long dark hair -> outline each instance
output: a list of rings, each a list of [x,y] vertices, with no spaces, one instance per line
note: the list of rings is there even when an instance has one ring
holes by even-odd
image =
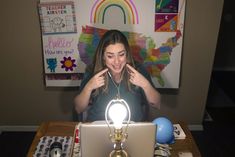
[[[127,63],[134,67],[135,68],[134,60],[130,51],[130,47],[128,41],[126,37],[123,33],[118,30],[109,30],[103,35],[96,49],[95,55],[93,60],[92,69],[93,75],[94,75],[105,68],[106,68],[104,61],[104,52],[108,45],[113,44],[119,43],[123,44],[126,51]],[[127,86],[128,90],[131,90],[131,84],[129,81],[129,76],[127,71],[125,67],[122,72],[123,74],[123,80],[124,82]],[[95,95],[99,93],[100,91],[104,92],[108,92],[108,76],[109,75],[105,74],[105,85],[102,87],[98,89],[94,92]]]

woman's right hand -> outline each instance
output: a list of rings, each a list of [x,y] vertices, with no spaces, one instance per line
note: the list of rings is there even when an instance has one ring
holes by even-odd
[[[88,82],[86,86],[87,86],[88,90],[92,91],[93,90],[98,88],[104,85],[105,83],[105,79],[104,72],[105,74],[108,70],[108,68],[107,68],[103,70],[94,75]]]

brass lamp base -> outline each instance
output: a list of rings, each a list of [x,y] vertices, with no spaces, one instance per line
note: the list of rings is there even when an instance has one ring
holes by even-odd
[[[129,157],[129,156],[125,150],[113,150],[109,155],[109,157]]]

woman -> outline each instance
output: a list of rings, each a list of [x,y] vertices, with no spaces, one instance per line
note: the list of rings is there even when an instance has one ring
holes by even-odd
[[[120,31],[116,30],[110,30],[105,33],[100,41],[96,50],[95,55],[92,66],[88,66],[87,70],[85,74],[79,90],[79,94],[75,98],[75,108],[78,113],[84,112],[88,106],[88,104],[92,104],[88,111],[87,121],[104,120],[105,118],[105,111],[106,107],[110,100],[119,97],[127,102],[130,108],[132,116],[130,120],[136,121],[140,121],[144,120],[143,105],[150,105],[157,108],[160,108],[160,95],[158,91],[154,88],[150,77],[146,70],[139,64],[138,64],[133,60],[128,42],[126,38]]]

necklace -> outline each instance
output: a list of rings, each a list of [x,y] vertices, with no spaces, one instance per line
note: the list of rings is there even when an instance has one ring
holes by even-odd
[[[122,76],[121,79],[121,80],[119,84],[117,85],[113,79],[112,76],[108,70],[108,74],[111,79],[117,90],[117,96],[116,96],[119,100],[120,98],[120,85],[122,80]]]

